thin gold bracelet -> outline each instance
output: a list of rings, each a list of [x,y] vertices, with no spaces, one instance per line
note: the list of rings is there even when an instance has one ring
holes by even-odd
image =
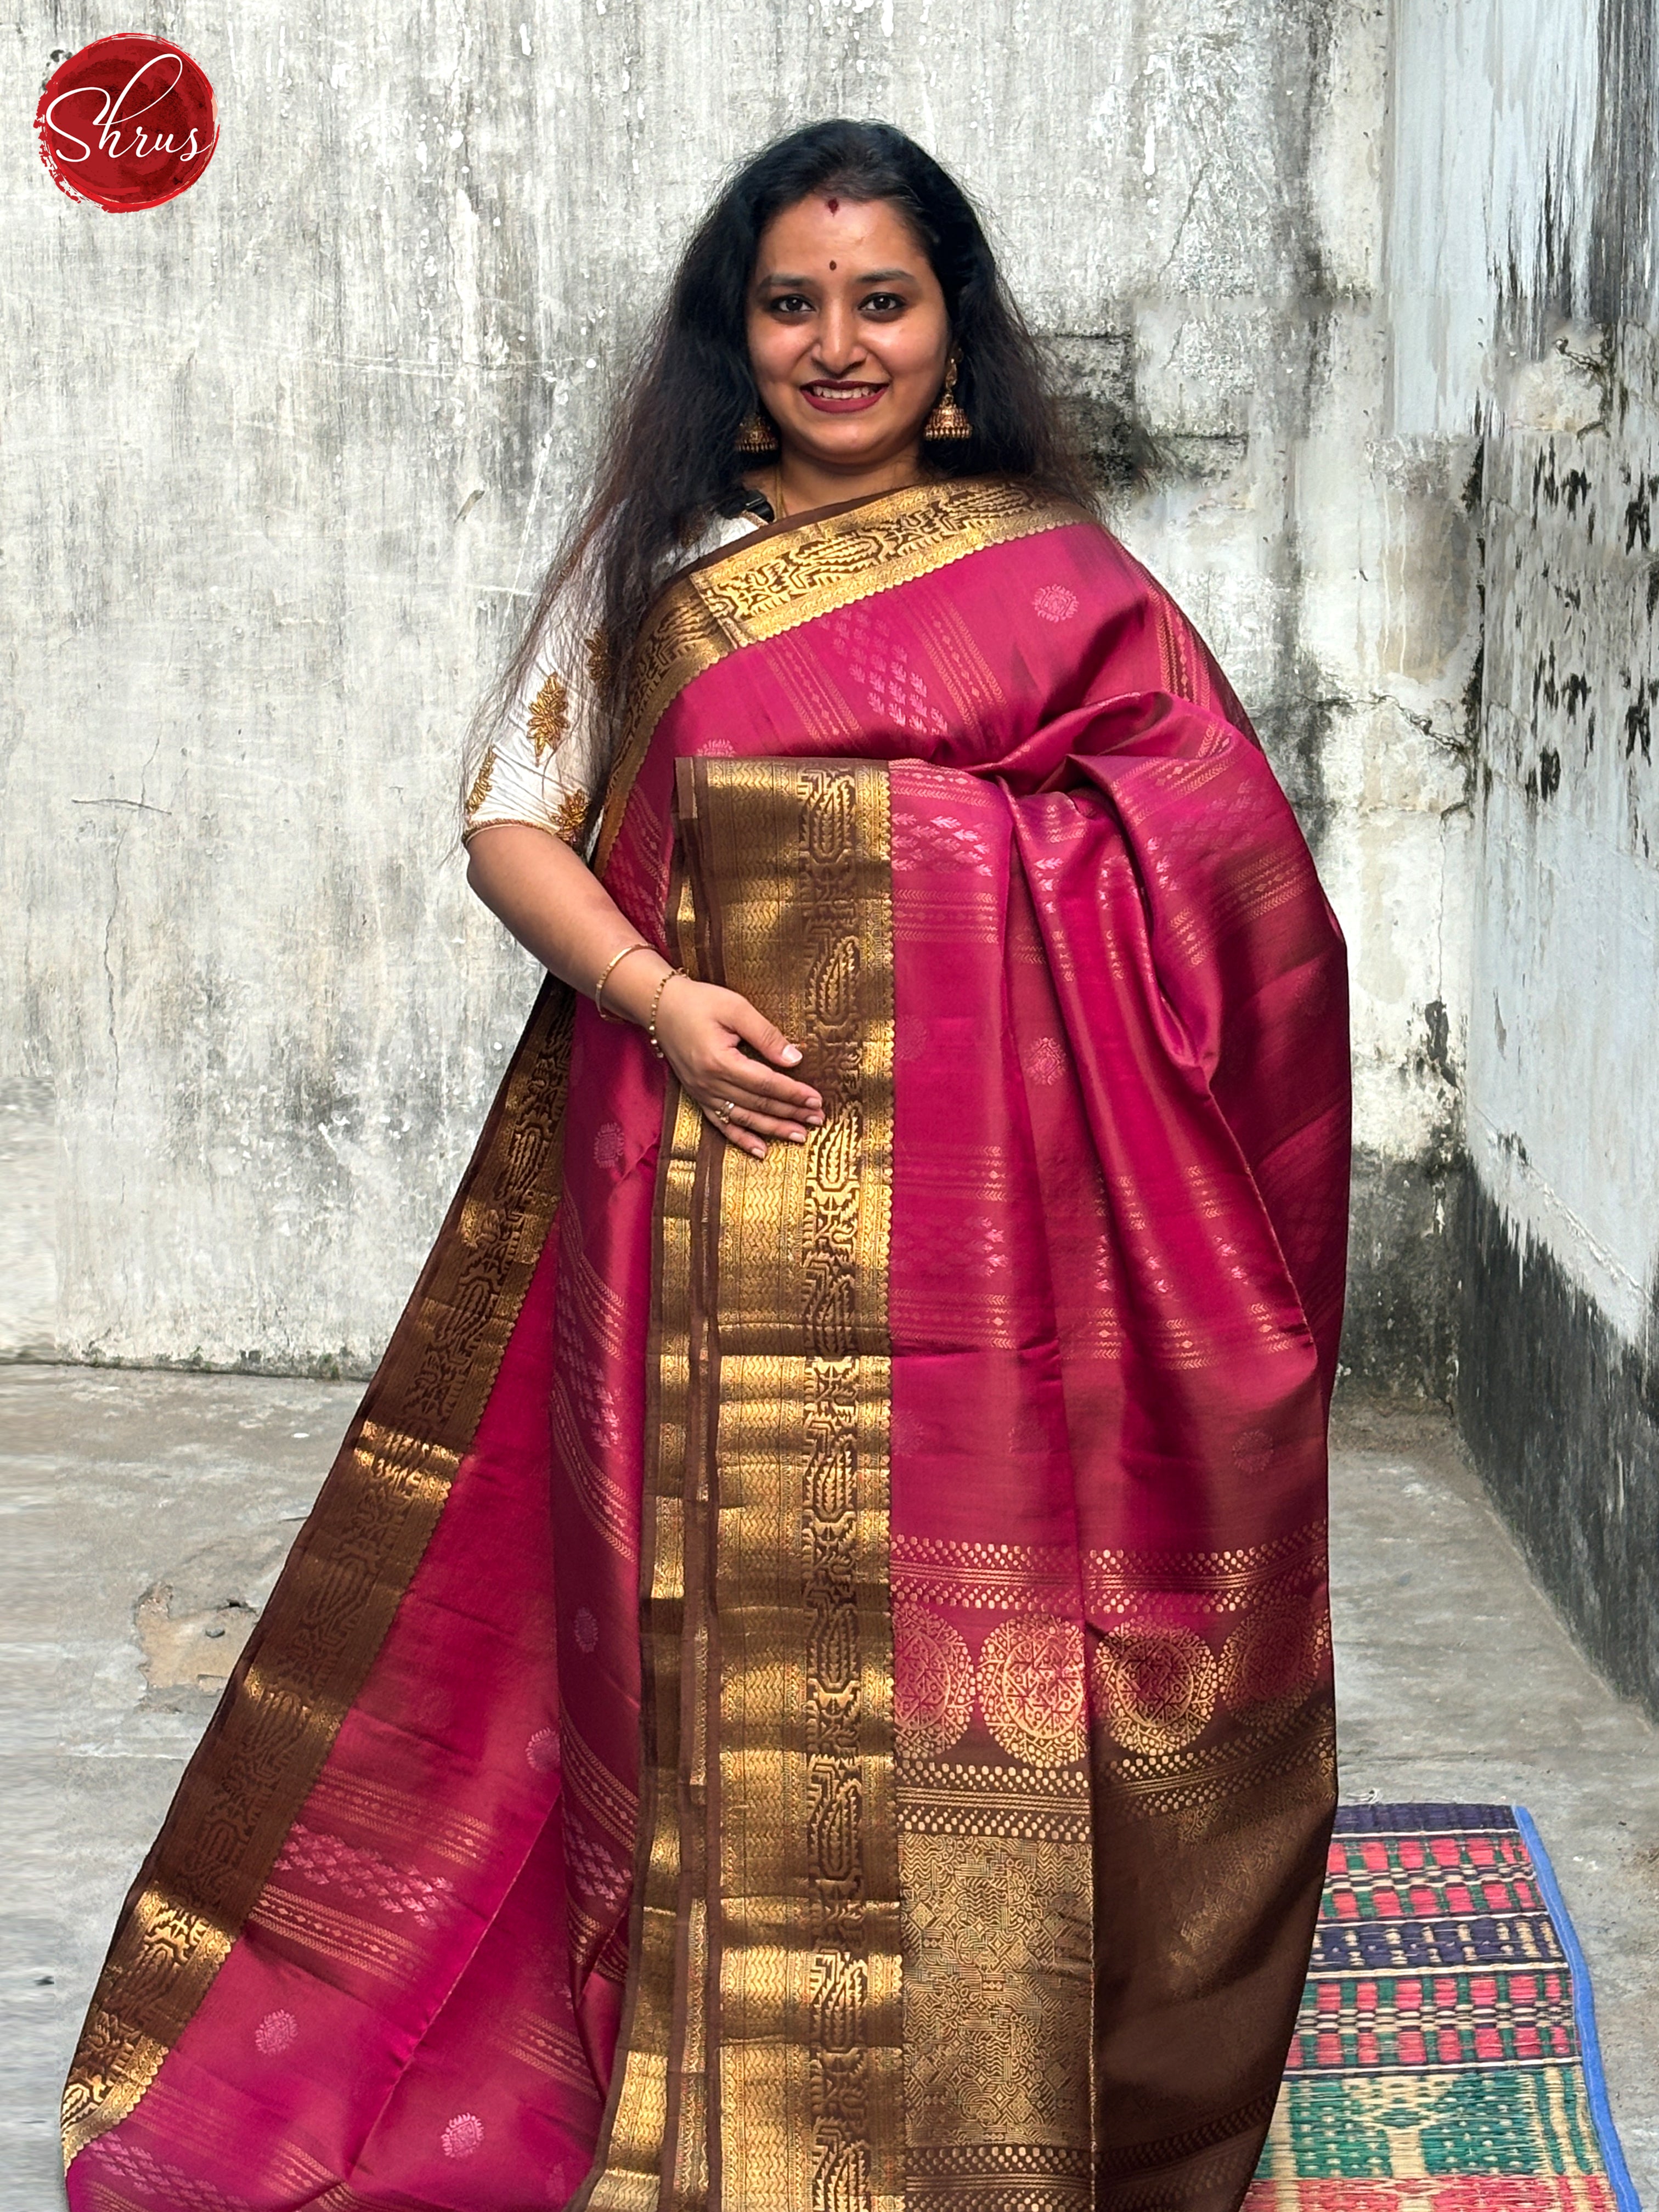
[[[601,1019],[609,1022],[621,1021],[624,1017],[607,1013],[603,1006],[602,995],[605,986],[617,966],[634,951],[653,950],[645,940],[637,940],[624,946],[609,961],[599,977],[592,992],[593,1002]]]
[[[660,1000],[668,981],[678,975],[684,975],[684,969],[670,968],[659,981],[651,1003],[646,1024],[647,1032],[652,1049],[659,1060],[665,1060],[666,1057],[659,1042],[657,1035],[657,1018]]]

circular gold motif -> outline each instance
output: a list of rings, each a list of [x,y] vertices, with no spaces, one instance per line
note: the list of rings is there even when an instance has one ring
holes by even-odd
[[[1273,1456],[1276,1447],[1272,1433],[1260,1427],[1248,1427],[1240,1431],[1234,1440],[1233,1456],[1236,1466],[1246,1475],[1254,1476],[1265,1473]]]
[[[1304,1691],[1323,1670],[1329,1645],[1328,1618],[1322,1595],[1291,1595],[1249,1615],[1227,1642],[1221,1658],[1220,1680],[1222,1694],[1229,1705],[1240,1709],[1272,1703]]]
[[[1085,1750],[1084,1659],[1081,1630],[1074,1621],[1030,1617],[1005,1621],[987,1638],[979,1659],[979,1695],[987,1728],[996,1742],[1012,1755],[1041,1767],[1053,1767],[1083,1756]]]
[[[898,1753],[907,1759],[937,1758],[954,1747],[965,1731],[971,1716],[974,1693],[974,1667],[969,1647],[956,1630],[939,1615],[917,1605],[896,1606],[893,1617],[895,1648],[894,1716]]]
[[[1202,1638],[1187,1629],[1158,1623],[1130,1623],[1109,1632],[1097,1645],[1093,1658],[1094,1681],[1102,1712],[1112,1736],[1129,1751],[1144,1754],[1165,1754],[1194,1741],[1212,1718],[1218,1692],[1218,1668],[1214,1656]]]

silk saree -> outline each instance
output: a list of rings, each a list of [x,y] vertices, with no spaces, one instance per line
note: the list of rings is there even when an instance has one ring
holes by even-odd
[[[924,485],[759,534],[678,577],[647,618],[593,862],[637,928],[690,971],[743,990],[803,1047],[825,1126],[757,1162],[724,1145],[629,1029],[550,981],[541,994],[410,1303],[124,1910],[67,2085],[64,2131],[73,2212],[1025,2212],[1237,2207],[1271,2116],[1312,1936],[1335,1793],[1324,1529],[1325,1434],[1343,1291],[1348,1130],[1345,955],[1304,842],[1236,698],[1173,602],[1095,521],[1017,483]]]

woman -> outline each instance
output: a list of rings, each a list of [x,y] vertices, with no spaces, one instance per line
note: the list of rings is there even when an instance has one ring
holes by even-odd
[[[1313,1930],[1334,1790],[1322,1521],[1326,1415],[1340,1317],[1348,1127],[1343,951],[1301,838],[1232,694],[1179,611],[1088,513],[1028,338],[960,190],[898,132],[836,122],[782,139],[728,185],[690,247],[581,532],[531,623],[466,799],[471,883],[550,973],[436,1249],[118,1929],[67,2094],[74,2205],[598,2209],[1237,2206],[1272,2112]]]

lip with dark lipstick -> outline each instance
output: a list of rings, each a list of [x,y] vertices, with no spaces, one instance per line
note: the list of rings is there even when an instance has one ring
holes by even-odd
[[[848,414],[866,410],[880,398],[887,387],[884,384],[874,384],[860,381],[836,382],[827,380],[819,380],[799,387],[803,398],[815,410],[830,414]]]

